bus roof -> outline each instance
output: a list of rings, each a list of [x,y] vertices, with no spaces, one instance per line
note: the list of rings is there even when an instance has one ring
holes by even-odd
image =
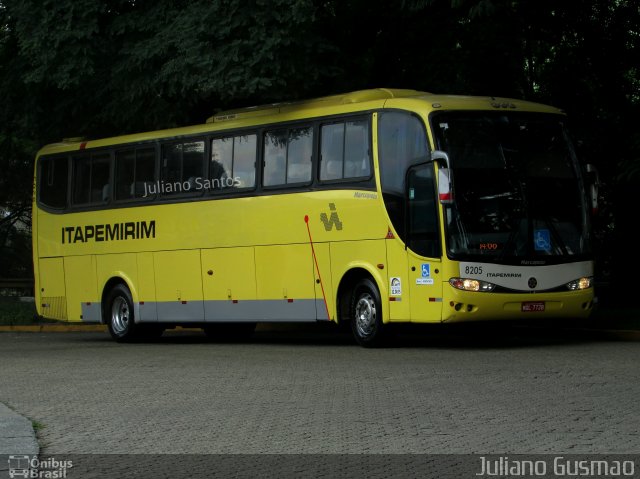
[[[256,126],[266,123],[274,123],[336,114],[386,108],[422,108],[428,111],[445,110],[487,110],[500,109],[563,114],[560,109],[547,105],[509,98],[449,95],[443,95],[408,89],[376,88],[293,102],[276,103],[223,111],[211,116],[202,124],[169,129],[144,132],[108,138],[89,140],[82,138],[70,138],[43,147],[37,154],[64,152],[111,145],[145,141],[238,128]]]
[[[310,111],[321,108],[344,105],[361,103],[378,100],[384,100],[394,98],[400,98],[417,97],[428,95],[428,93],[414,90],[378,88],[378,89],[361,90],[347,93],[293,102],[278,103],[251,107],[220,112],[207,119],[207,123],[211,123],[251,117],[283,113],[295,110],[305,110]]]
[[[219,112],[207,119],[207,123],[216,123],[247,118],[288,113],[294,111],[307,111],[313,114],[313,110],[346,105],[363,103],[377,100],[382,101],[394,99],[414,99],[430,102],[433,109],[486,109],[490,106],[494,108],[520,108],[527,111],[547,111],[555,113],[562,113],[556,108],[545,105],[508,98],[449,95],[440,95],[421,91],[406,89],[398,89],[378,88],[357,91],[295,102],[277,103]],[[310,117],[315,115],[310,113]]]

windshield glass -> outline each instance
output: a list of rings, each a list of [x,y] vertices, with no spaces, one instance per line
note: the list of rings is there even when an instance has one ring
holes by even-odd
[[[563,124],[563,118],[559,115],[507,112],[443,112],[433,116],[432,121],[438,149],[448,152],[453,176],[454,203],[445,209],[445,220],[447,231],[447,251],[451,258],[481,261],[490,259],[506,264],[537,264],[575,260],[589,252],[588,229],[588,217],[578,165]]]

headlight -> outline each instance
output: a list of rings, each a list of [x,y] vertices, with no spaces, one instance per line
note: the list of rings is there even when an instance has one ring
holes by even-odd
[[[593,277],[583,277],[576,280],[570,282],[566,284],[567,288],[572,291],[586,289],[592,286]]]
[[[479,280],[474,279],[462,278],[450,278],[449,282],[454,288],[466,291],[487,292],[491,291],[495,288],[494,284]]]

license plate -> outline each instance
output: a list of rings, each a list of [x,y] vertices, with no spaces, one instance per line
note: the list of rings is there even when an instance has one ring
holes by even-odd
[[[545,303],[543,302],[522,302],[521,305],[521,311],[524,312],[540,312],[545,311]]]

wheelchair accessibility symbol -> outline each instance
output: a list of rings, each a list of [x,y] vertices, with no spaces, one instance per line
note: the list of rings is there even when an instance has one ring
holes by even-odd
[[[430,265],[428,264],[422,264],[421,267],[421,274],[423,278],[427,278],[430,277]]]
[[[434,283],[434,279],[430,277],[430,265],[428,264],[423,264],[425,263],[421,264],[421,276],[420,278],[416,278],[416,284],[419,285],[433,285]]]
[[[551,247],[550,231],[546,229],[534,230],[534,243],[536,251],[550,251]]]

